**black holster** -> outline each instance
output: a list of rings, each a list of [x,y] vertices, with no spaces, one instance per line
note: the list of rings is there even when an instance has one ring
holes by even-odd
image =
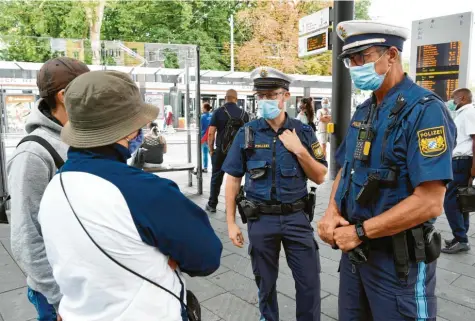
[[[311,187],[311,191],[309,193],[307,197],[306,206],[304,211],[308,216],[310,222],[312,222],[313,221],[316,203],[316,187]]]
[[[236,199],[236,201],[239,213],[241,217],[243,224],[246,224],[248,220],[249,221],[254,221],[258,219],[259,217],[259,206],[251,201],[247,200],[244,195],[244,190],[242,186],[241,187],[240,191]]]

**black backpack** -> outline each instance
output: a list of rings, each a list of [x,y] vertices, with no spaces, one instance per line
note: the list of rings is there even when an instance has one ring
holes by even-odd
[[[224,110],[228,117],[229,118],[225,126],[223,138],[221,146],[222,152],[226,155],[237,133],[241,127],[245,125],[244,119],[245,115],[245,111],[243,109],[240,118],[233,118],[229,113],[226,107],[227,106],[223,106]]]
[[[52,157],[54,161],[56,167],[59,169],[64,165],[64,161],[55,149],[51,145],[50,143],[41,137],[33,135],[30,135],[25,137],[18,143],[17,147],[23,143],[29,141],[33,141],[39,144],[45,148],[49,153]],[[11,199],[10,195],[5,196],[2,201],[2,197],[0,197],[0,224],[8,224],[8,219],[6,213],[6,202]]]

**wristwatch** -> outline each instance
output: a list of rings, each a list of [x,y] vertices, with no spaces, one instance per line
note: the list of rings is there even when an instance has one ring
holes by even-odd
[[[366,235],[362,222],[358,222],[360,223],[356,223],[355,226],[356,232],[358,237],[361,241],[365,242],[369,241],[369,239]]]

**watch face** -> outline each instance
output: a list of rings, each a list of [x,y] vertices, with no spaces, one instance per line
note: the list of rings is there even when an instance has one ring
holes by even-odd
[[[356,230],[357,230],[358,237],[359,236],[363,236],[365,234],[363,228],[360,226],[358,226]]]

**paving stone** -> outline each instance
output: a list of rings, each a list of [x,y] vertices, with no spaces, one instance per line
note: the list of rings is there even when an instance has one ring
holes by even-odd
[[[221,259],[221,264],[217,271],[214,272],[214,273],[207,277],[208,278],[224,273],[230,270],[228,269],[230,268],[228,268],[222,264],[222,260],[224,259]]]
[[[453,321],[465,321],[474,320],[474,310],[467,307],[463,306],[442,298],[438,298],[438,310],[437,315],[448,320]]]
[[[277,298],[278,296],[279,315],[279,319],[282,321],[295,321],[296,319],[296,301],[287,297],[287,296],[278,293]]]
[[[6,250],[1,243],[0,246],[0,293],[1,293],[24,287],[26,283],[26,279],[25,276]]]
[[[201,319],[204,321],[218,321],[222,320],[220,317],[214,314],[210,311],[207,309],[203,307],[201,307]]]
[[[338,297],[337,297],[333,295],[330,295],[322,299],[321,305],[321,309],[322,313],[334,319],[338,320]]]
[[[437,269],[436,272],[436,278],[437,286],[443,286],[452,284],[456,279],[460,277],[460,274],[446,270],[442,269]]]
[[[10,238],[10,225],[8,224],[0,224],[0,238]]]
[[[321,316],[321,317],[320,321],[334,321],[338,319],[332,318],[322,313]]]
[[[440,268],[457,273],[465,275],[470,277],[475,276],[475,268],[474,266],[461,263],[455,263],[452,261],[448,259],[441,257],[437,260],[437,267]]]
[[[457,303],[464,306],[475,310],[475,296],[474,292],[458,287],[449,285],[447,285],[440,287],[440,286],[436,288],[436,293],[437,297],[449,300],[452,302]]]
[[[186,288],[192,291],[197,297],[200,302],[207,300],[218,295],[226,292],[226,290],[216,285],[209,280],[204,278],[198,277],[191,278],[193,277],[186,276]]]
[[[217,296],[201,303],[201,304],[211,312],[220,317],[224,320],[229,321],[245,321],[258,320],[260,316],[259,310],[255,306],[250,304],[243,300],[229,293],[225,293]]]
[[[338,296],[339,290],[339,278],[329,274],[323,271],[320,275],[321,283],[321,287],[322,291],[324,291],[336,296]]]
[[[471,265],[475,264],[475,255],[472,255],[467,252],[463,252],[465,253],[449,254],[441,253],[441,258],[444,258],[453,262],[457,262],[462,263],[469,265]]]
[[[248,244],[245,244],[244,247],[240,248],[232,244],[232,242],[228,242],[228,243],[223,244],[223,248],[233,253],[235,253],[245,258],[249,258],[248,249]]]
[[[332,249],[329,245],[325,244],[320,246],[319,251],[321,257],[324,257],[331,260],[336,262],[340,262],[341,256],[341,251]]]
[[[3,293],[0,294],[0,313],[5,321],[23,321],[32,319],[36,317],[36,312],[33,306],[28,300],[27,295],[27,287],[22,288]]]
[[[457,287],[465,289],[470,291],[475,292],[475,278],[469,277],[462,275],[452,283],[452,285]],[[475,296],[475,294],[472,295]]]
[[[254,305],[258,303],[257,288],[256,283],[250,279],[243,276],[233,271],[229,271],[227,272],[213,277],[210,281],[229,292],[243,300],[249,303]]]

